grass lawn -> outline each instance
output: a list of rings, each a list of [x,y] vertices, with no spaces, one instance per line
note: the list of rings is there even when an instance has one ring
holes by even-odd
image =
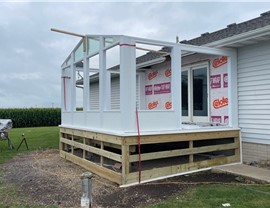
[[[223,208],[222,204],[229,203],[232,208],[252,208],[256,207],[261,208],[270,208],[270,186],[262,185],[231,185],[203,185],[197,186],[187,189],[186,193],[174,197],[159,204],[149,206],[149,208],[200,208]],[[40,127],[38,128],[25,128],[11,129],[9,133],[10,138],[16,149],[10,150],[7,145],[7,141],[0,141],[0,165],[19,153],[25,153],[36,150],[52,148],[58,149],[59,139],[59,127]],[[6,208],[10,207],[17,208],[43,208],[48,207],[52,208],[56,206],[32,206],[26,205],[29,200],[18,195],[17,192],[16,187],[11,187],[4,183],[3,179],[1,177],[2,173],[0,167],[0,208]],[[18,152],[17,150],[22,138],[21,136],[23,132],[27,139],[29,150],[27,150],[24,143]],[[3,202],[6,197],[11,200],[10,204],[4,204]]]
[[[9,137],[15,147],[15,149],[11,150],[9,149],[7,144],[7,140],[1,141],[0,142],[0,164],[11,158],[17,154],[20,153],[27,152],[40,149],[46,149],[51,148],[58,149],[59,145],[59,128],[57,127],[38,127],[34,128],[14,128],[9,131]],[[18,152],[17,150],[17,146],[18,147],[22,139],[22,133],[24,133],[28,144],[29,150],[27,150],[25,144],[23,143],[20,148]]]
[[[270,184],[266,185],[204,185],[195,187],[189,190],[185,195],[177,196],[159,204],[148,207],[150,208],[194,208],[219,208],[226,207],[225,204],[230,203],[228,207],[239,208],[270,208]]]
[[[25,153],[36,150],[53,148],[54,149],[58,149],[59,145],[59,127],[38,127],[36,128],[14,128],[9,131],[9,137],[15,147],[13,150],[9,149],[6,141],[0,141],[0,164],[1,164],[12,158],[14,156],[20,153]],[[21,204],[21,201],[27,201],[27,199],[23,199],[17,194],[17,190],[13,187],[7,186],[3,181],[1,177],[2,174],[0,166],[0,208],[6,208],[10,207],[15,208],[52,208],[56,206],[33,206],[25,205]],[[29,150],[27,150],[25,144],[23,143],[18,152],[17,149],[22,139],[22,133],[24,133],[28,144]],[[9,205],[3,204],[1,199],[3,199],[6,197],[12,199]]]

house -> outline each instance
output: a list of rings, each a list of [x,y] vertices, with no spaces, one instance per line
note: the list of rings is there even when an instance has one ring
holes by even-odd
[[[86,35],[78,44],[67,58],[62,65],[62,123],[60,127],[60,155],[65,158],[121,185],[128,185],[210,168],[214,166],[242,162],[242,156],[245,162],[263,159],[269,159],[270,152],[269,125],[269,113],[270,84],[268,80],[270,73],[270,68],[268,67],[270,39],[270,28],[269,23],[270,13],[266,12],[258,18],[243,23],[228,25],[225,29],[211,33],[205,33],[200,37],[179,43],[175,43],[125,36],[103,35]],[[241,143],[244,150],[241,154]]]
[[[233,48],[237,50],[237,88],[236,88],[238,96],[238,125],[241,129],[243,161],[248,163],[253,161],[268,160],[270,159],[270,90],[270,61],[270,11],[263,13],[258,17],[238,24],[234,23],[221,30],[211,33],[203,33],[200,37],[187,41],[186,40],[181,42],[182,43],[194,45],[201,45],[211,47],[220,47]]]

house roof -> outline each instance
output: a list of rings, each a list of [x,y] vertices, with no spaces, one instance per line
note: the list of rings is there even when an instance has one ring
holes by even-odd
[[[195,45],[199,46],[206,45],[204,46],[221,47],[223,46],[228,47],[232,47],[236,48],[241,47],[252,44],[255,44],[262,41],[270,40],[270,11],[268,11],[263,13],[258,17],[238,24],[234,23],[227,25],[227,27],[217,31],[210,33],[208,32],[204,33],[199,37],[188,40],[184,40],[179,43],[183,44]],[[137,64],[146,61],[152,60],[161,56],[159,53],[150,52],[142,56],[137,58]],[[169,47],[165,47],[160,51],[164,51],[169,53],[171,49]]]
[[[268,26],[270,26],[270,11],[268,11],[263,13],[258,17],[238,24],[234,23],[230,24],[225,28],[211,33],[207,32],[200,35],[202,36],[193,39],[180,41],[182,42],[179,43],[201,46],[199,45],[204,45],[224,39],[234,36],[249,32],[255,30]]]
[[[188,40],[184,40],[179,43],[184,44],[195,45],[199,46],[206,45],[204,46],[221,47],[223,46],[228,47],[232,47],[236,48],[252,44],[255,44],[261,41],[266,41],[270,40],[270,11],[268,11],[263,13],[258,17],[238,24],[234,23],[230,24],[225,28],[211,33],[207,32],[196,38]],[[149,62],[149,64],[153,65],[156,59],[157,63],[161,58],[167,56],[171,51],[171,47],[163,47],[160,51],[169,53],[167,55],[152,51],[147,53],[146,54],[136,58],[136,64],[138,65]],[[115,71],[119,70],[119,65],[110,68],[111,71]],[[91,76],[91,79],[95,79],[95,77],[99,75],[97,73],[95,76]]]

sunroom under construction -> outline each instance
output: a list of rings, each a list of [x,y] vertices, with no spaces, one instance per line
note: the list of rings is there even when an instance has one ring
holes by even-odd
[[[119,35],[85,35],[62,65],[62,123],[60,127],[60,152],[61,156],[97,174],[121,185],[128,185],[157,179],[226,164],[240,162],[240,140],[237,117],[237,91],[236,52],[231,49],[220,49],[174,43]]]

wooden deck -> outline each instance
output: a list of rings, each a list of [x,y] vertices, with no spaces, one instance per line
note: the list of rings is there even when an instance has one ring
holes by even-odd
[[[60,127],[60,156],[87,169],[92,172],[101,176],[120,185],[126,185],[151,180],[162,177],[168,177],[173,175],[215,166],[220,165],[240,162],[240,145],[239,130],[222,129],[213,131],[202,131],[166,134],[162,135],[142,135],[140,139],[141,149],[140,159],[141,167],[141,171],[138,171],[139,156],[138,151],[138,140],[137,136],[119,136],[68,128]]]

